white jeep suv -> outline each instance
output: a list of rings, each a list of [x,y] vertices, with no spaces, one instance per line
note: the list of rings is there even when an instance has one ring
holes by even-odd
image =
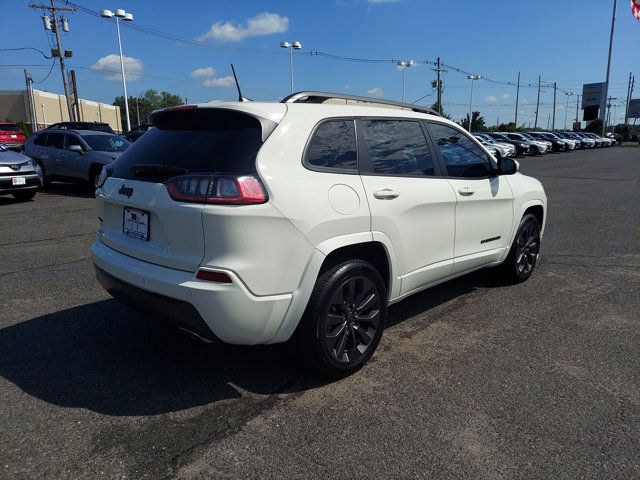
[[[341,376],[357,370],[371,357],[382,335],[388,306],[429,287],[480,268],[501,265],[500,273],[513,281],[526,281],[535,267],[546,217],[546,197],[540,181],[517,173],[518,163],[506,157],[497,162],[473,136],[434,112],[413,105],[317,92],[300,92],[278,103],[220,102],[169,108],[153,113],[153,127],[101,173],[96,191],[99,227],[92,253],[99,281],[114,297],[156,318],[168,319],[200,339],[238,344],[266,344],[289,341],[307,364],[326,375]]]

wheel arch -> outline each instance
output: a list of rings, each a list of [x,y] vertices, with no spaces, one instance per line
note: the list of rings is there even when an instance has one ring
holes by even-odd
[[[388,291],[389,298],[395,298],[400,290],[400,281],[395,281],[394,270],[395,255],[392,246],[385,235],[369,232],[364,232],[332,238],[317,246],[315,252],[307,266],[300,285],[293,295],[292,301],[286,314],[276,334],[268,343],[275,343],[287,341],[296,329],[302,317],[318,277],[334,266],[348,259],[357,259],[369,262],[379,271]]]

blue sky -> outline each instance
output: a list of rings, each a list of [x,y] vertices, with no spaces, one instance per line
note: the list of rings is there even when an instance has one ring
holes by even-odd
[[[130,96],[151,88],[169,91],[188,98],[189,103],[235,98],[235,89],[229,85],[230,63],[235,63],[246,96],[259,100],[278,100],[290,92],[288,52],[278,46],[282,40],[299,40],[304,47],[294,58],[296,90],[323,90],[400,99],[402,91],[402,74],[393,63],[366,63],[335,60],[307,53],[314,51],[361,58],[434,61],[438,55],[446,64],[493,79],[515,82],[519,70],[522,85],[535,84],[539,74],[547,84],[556,81],[561,89],[580,92],[583,83],[604,81],[613,0],[386,0],[263,1],[255,0],[75,0],[89,10],[124,8],[134,14],[134,25],[209,44],[215,48],[190,45],[171,39],[165,39],[122,26],[123,49],[131,72],[140,74],[127,82]],[[71,31],[63,35],[63,46],[75,53],[68,66],[77,70],[80,97],[111,103],[123,88],[118,74],[90,69],[118,69],[116,32],[114,23],[81,11],[69,15]],[[636,97],[640,97],[640,23],[632,16],[628,0],[619,0],[611,75],[610,96],[625,99],[629,72],[636,74]],[[28,8],[27,0],[2,0],[0,15],[3,48],[34,47],[49,51],[49,40],[42,26],[41,13]],[[513,120],[516,88],[482,80],[475,82],[473,105],[489,122]],[[43,80],[52,64],[35,51],[0,52],[0,89],[24,89],[23,65],[27,65],[35,81]],[[470,90],[466,75],[450,69],[444,76],[444,108],[458,121],[468,110]],[[420,103],[429,105],[435,101],[432,66],[418,65],[405,71],[405,99],[411,102],[427,94]],[[533,122],[537,90],[527,87],[521,88],[519,122]],[[36,88],[62,93],[61,75],[57,67]],[[552,89],[542,91],[539,124],[545,127],[553,98]],[[556,126],[563,125],[567,96],[558,91]],[[569,119],[575,114],[575,97],[570,98]],[[617,109],[618,121],[623,115],[621,107]]]

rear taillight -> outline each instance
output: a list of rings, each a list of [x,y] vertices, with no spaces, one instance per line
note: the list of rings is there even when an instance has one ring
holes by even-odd
[[[265,203],[268,199],[266,192],[259,179],[253,175],[231,176],[205,175],[186,175],[172,178],[165,183],[169,194],[173,200],[196,203],[245,205]]]

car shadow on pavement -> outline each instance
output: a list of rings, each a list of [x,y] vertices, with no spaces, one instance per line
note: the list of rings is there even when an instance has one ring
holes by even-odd
[[[66,183],[52,182],[39,190],[40,193],[51,195],[72,197],[87,198],[93,198],[94,194],[86,184],[74,183]]]
[[[298,392],[324,385],[326,381],[298,367],[291,357],[286,345],[254,346],[209,345],[193,340],[180,332],[138,315],[115,300],[109,299],[49,314],[9,326],[0,330],[0,374],[27,393],[47,402],[64,407],[83,408],[107,415],[124,416],[152,415],[177,411],[243,396],[245,390],[248,394],[267,395]],[[485,276],[475,274],[432,288],[390,308],[390,326],[487,284]]]

